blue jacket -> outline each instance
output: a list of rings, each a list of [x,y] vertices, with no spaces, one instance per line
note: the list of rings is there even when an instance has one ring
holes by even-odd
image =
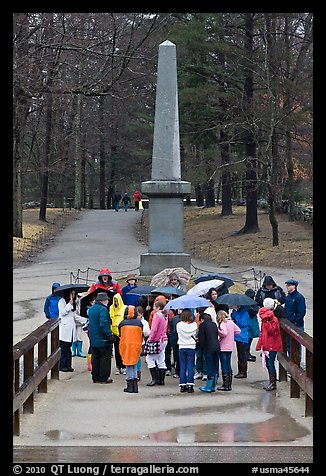
[[[130,305],[137,306],[138,301],[140,296],[136,294],[127,294],[129,291],[135,288],[137,288],[137,285],[132,286],[131,287],[129,283],[127,285],[122,288],[122,299],[124,304],[126,305]]]
[[[306,313],[306,304],[304,296],[296,290],[291,293],[287,294],[285,298],[285,304],[284,306],[285,310],[287,319],[294,324],[300,327],[304,327],[304,317]]]
[[[249,337],[248,329],[249,319],[249,315],[247,310],[245,306],[241,306],[240,310],[234,309],[232,310],[231,315],[232,320],[234,321],[241,330],[241,333],[237,334],[234,334],[234,340],[237,341],[241,342],[248,343]]]
[[[44,311],[46,318],[58,318],[59,316],[58,303],[62,296],[61,296],[57,294],[52,294],[48,296],[47,297],[44,304]]]
[[[111,342],[110,341],[112,334],[111,328],[110,327],[112,322],[107,307],[99,301],[94,303],[94,305],[89,308],[87,312],[89,320],[89,333],[90,343],[91,347],[108,347]]]

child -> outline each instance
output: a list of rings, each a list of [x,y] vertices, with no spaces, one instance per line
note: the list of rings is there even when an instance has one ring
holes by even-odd
[[[44,305],[44,312],[47,319],[54,318],[58,318],[59,314],[58,303],[62,296],[59,295],[54,292],[56,288],[60,287],[60,283],[56,282],[55,281],[52,285],[52,294],[48,295],[46,299]]]
[[[198,339],[200,348],[204,355],[207,368],[207,381],[206,386],[199,386],[199,390],[206,392],[215,392],[217,379],[218,379],[218,373],[219,353],[220,347],[217,324],[213,321],[211,315],[205,311],[205,312],[200,315],[201,324],[198,329]]]
[[[180,368],[180,391],[183,392],[194,393],[194,377],[195,355],[197,328],[197,324],[194,320],[193,313],[188,309],[184,309],[180,316],[180,322],[177,323],[176,328],[178,336]]]
[[[124,318],[120,323],[118,327],[120,340],[119,341],[119,350],[123,363],[126,367],[126,378],[127,386],[124,390],[124,392],[131,393],[138,393],[138,388],[137,365],[141,351],[143,335],[143,326],[141,320],[137,316],[137,312],[135,307],[131,305],[127,305],[124,314]]]
[[[163,310],[164,304],[162,300],[155,300],[153,309],[154,313],[151,326],[150,327],[150,334],[147,340],[147,343],[152,342],[160,342],[160,349],[158,353],[150,354],[146,354],[146,362],[151,374],[152,378],[151,382],[148,383],[147,386],[164,385],[166,369],[165,358],[165,350],[167,343],[167,325],[168,321],[167,312]]]
[[[141,306],[137,306],[136,308],[137,314],[137,318],[141,320],[143,327],[143,332],[142,347],[145,343],[145,338],[149,337],[150,333],[150,329],[149,325],[144,316],[144,310]],[[141,352],[137,363],[137,375],[139,382],[141,378],[142,361],[141,360]]]
[[[263,388],[268,391],[276,390],[276,377],[275,360],[277,353],[283,351],[282,341],[279,322],[272,310],[271,310],[266,307],[262,307],[259,311],[259,315],[261,319],[261,324],[260,335],[256,347],[256,351],[262,350],[263,361],[263,368],[266,364],[269,376],[269,385]]]
[[[247,310],[245,306],[236,306],[231,313],[231,318],[240,329],[242,331],[238,334],[235,334],[234,337],[236,344],[238,360],[238,373],[233,378],[247,378],[247,345],[249,340],[249,336],[248,327],[250,318]]]
[[[240,334],[241,330],[231,319],[226,311],[221,310],[217,312],[217,318],[218,332],[220,340],[220,352],[219,356],[221,365],[222,378],[223,382],[222,386],[216,388],[216,390],[225,391],[232,391],[232,375],[233,375],[231,362],[232,352],[234,349],[234,334]]]

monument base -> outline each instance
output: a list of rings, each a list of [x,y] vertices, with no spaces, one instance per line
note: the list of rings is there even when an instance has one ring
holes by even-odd
[[[191,255],[184,253],[148,253],[140,255],[140,275],[147,276],[156,274],[166,268],[171,268],[182,267],[191,274]]]

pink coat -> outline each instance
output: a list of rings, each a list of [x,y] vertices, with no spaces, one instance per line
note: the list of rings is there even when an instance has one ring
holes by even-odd
[[[218,328],[218,332],[220,339],[220,351],[225,351],[223,352],[229,351],[233,351],[235,347],[234,340],[234,334],[238,334],[242,331],[241,330],[234,322],[231,318],[229,318],[225,321],[227,322],[223,322],[220,324],[220,328]]]

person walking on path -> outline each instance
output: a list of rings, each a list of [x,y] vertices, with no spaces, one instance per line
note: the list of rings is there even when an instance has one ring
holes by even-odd
[[[198,328],[198,341],[205,358],[207,370],[207,379],[206,386],[199,386],[199,390],[210,393],[211,392],[215,392],[216,388],[216,384],[219,376],[219,357],[220,347],[217,324],[212,319],[211,315],[205,312],[200,315],[201,324]]]
[[[116,366],[116,375],[122,374],[126,375],[126,369],[124,364],[123,364],[119,349],[119,343],[120,339],[119,334],[119,329],[118,327],[121,321],[124,319],[126,306],[123,302],[121,295],[117,292],[113,297],[113,302],[109,308],[109,313],[111,321],[111,329],[113,336],[114,351]]]
[[[221,391],[232,391],[232,379],[233,375],[232,366],[232,362],[231,357],[235,347],[234,341],[235,341],[234,334],[240,334],[241,330],[230,317],[226,311],[220,310],[217,314],[218,331],[220,342],[220,351],[219,356],[221,365],[222,379],[223,383],[222,386],[216,388],[216,390]]]
[[[112,340],[111,321],[107,307],[109,301],[107,293],[101,291],[96,297],[94,305],[88,309],[90,343],[92,351],[92,368],[91,373],[93,382],[104,384],[112,383],[114,381],[110,378],[111,372]]]
[[[56,288],[60,287],[60,283],[56,282],[55,281],[52,285],[52,294],[48,295],[44,303],[44,313],[47,319],[54,318],[58,318],[59,316],[59,310],[58,305],[59,301],[61,298],[61,296],[53,292]]]
[[[249,338],[248,330],[249,316],[248,312],[245,306],[236,306],[236,308],[232,310],[231,315],[232,320],[237,324],[241,331],[239,334],[234,334],[234,339],[236,343],[238,364],[238,373],[233,378],[247,378],[247,350],[246,350]]]
[[[285,300],[285,292],[281,287],[277,285],[272,276],[266,275],[264,278],[262,285],[257,291],[255,299],[259,306],[262,307],[263,305],[263,300],[268,297],[273,299],[277,299],[280,303],[280,304],[284,304]]]
[[[135,294],[126,294],[133,289],[137,288],[137,279],[135,274],[134,273],[130,273],[130,275],[129,273],[126,280],[127,284],[127,285],[122,288],[122,298],[125,305],[131,305],[136,306],[138,303],[139,299],[139,295]]]
[[[135,211],[139,211],[139,204],[142,198],[141,193],[137,190],[136,190],[133,195],[135,207]]]
[[[116,281],[112,279],[111,271],[107,268],[102,268],[99,272],[98,279],[96,282],[91,285],[88,291],[88,294],[90,294],[95,291],[95,290],[100,288],[101,290],[108,291],[118,292],[121,296],[122,294],[120,284]]]
[[[184,309],[180,316],[180,321],[177,323],[176,328],[178,336],[179,355],[180,365],[180,392],[194,393],[194,378],[195,354],[197,331],[197,323],[193,320],[194,316],[190,309]]]
[[[154,313],[150,330],[150,334],[147,340],[147,343],[152,342],[160,342],[160,349],[159,353],[146,355],[146,362],[151,374],[152,378],[151,382],[148,383],[147,386],[164,385],[166,368],[165,359],[165,350],[167,342],[167,323],[168,319],[167,312],[163,311],[164,305],[163,301],[157,299],[154,303]]]
[[[119,350],[123,363],[126,367],[126,380],[127,386],[124,390],[124,392],[131,393],[138,393],[138,386],[137,365],[141,351],[143,335],[143,325],[140,319],[137,318],[137,311],[135,307],[131,305],[125,307],[124,318],[118,326],[120,339],[119,342]]]
[[[255,362],[257,357],[250,353],[250,350],[253,339],[259,337],[260,333],[260,329],[257,314],[259,310],[259,305],[256,303],[246,307],[249,315],[248,332],[248,343],[246,347],[247,353],[247,360],[250,362]],[[254,300],[255,296],[255,291],[249,287],[244,294]]]
[[[121,194],[117,189],[114,193],[112,198],[113,206],[116,212],[119,212],[119,204],[122,197],[121,198]]]
[[[275,361],[277,352],[282,352],[283,349],[280,328],[278,319],[274,315],[273,311],[265,307],[259,309],[259,314],[261,321],[261,326],[260,335],[256,347],[256,351],[262,350],[262,361],[263,367],[267,369],[269,377],[269,384],[265,388],[266,391],[276,390],[276,374]]]
[[[131,200],[128,194],[128,192],[125,192],[124,196],[122,197],[121,202],[123,203],[125,212],[127,212],[128,211],[129,205],[131,202]]]
[[[87,325],[88,319],[77,314],[76,307],[76,303],[77,293],[75,289],[71,288],[64,291],[64,294],[59,301],[58,305],[60,322],[59,323],[59,339],[61,352],[60,363],[60,371],[67,372],[73,372],[71,347],[73,342],[76,341],[76,323]]]

